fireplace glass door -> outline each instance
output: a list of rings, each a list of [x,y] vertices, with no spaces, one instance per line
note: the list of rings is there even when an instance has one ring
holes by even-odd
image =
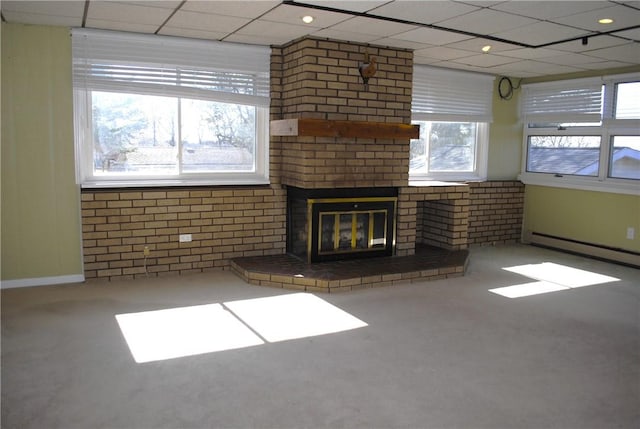
[[[355,197],[357,198],[307,199],[308,219],[306,226],[309,239],[307,256],[309,261],[335,260],[371,256],[392,256],[395,243],[395,217],[396,197]]]
[[[364,211],[356,210],[357,211],[344,212],[328,211],[319,213],[318,244],[318,255],[334,254],[342,252],[361,252],[384,249],[387,243],[387,210],[368,210]]]

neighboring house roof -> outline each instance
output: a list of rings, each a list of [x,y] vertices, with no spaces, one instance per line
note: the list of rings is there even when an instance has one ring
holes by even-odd
[[[625,158],[628,158],[633,160],[638,161],[640,169],[640,151],[626,147],[622,147],[614,150],[612,161],[614,165]],[[594,163],[582,169],[577,172],[578,174],[589,175],[598,175],[598,163]]]
[[[600,148],[530,148],[527,163],[527,171],[557,173],[564,174],[597,175],[598,171],[600,152]],[[625,147],[615,148],[612,160],[614,164],[626,158],[639,162],[640,169],[640,151],[630,148]]]
[[[473,147],[457,145],[451,145],[449,146],[442,146],[431,148],[430,153],[430,163],[429,161],[430,170],[435,172],[450,171],[467,171],[473,168]],[[411,159],[410,164],[410,171],[419,170],[425,168],[425,159],[422,155],[421,157]]]
[[[592,165],[596,165],[596,175],[600,152],[600,148],[530,148],[528,153],[527,162],[527,171],[556,173],[565,174],[574,174],[588,166]]]
[[[597,175],[598,171],[600,152],[600,148],[530,148],[527,163],[527,171],[555,173],[564,174]],[[467,171],[472,158],[471,148],[466,146],[444,146],[437,148],[432,148],[431,152],[430,167],[431,171]],[[625,147],[615,148],[612,160],[614,165],[624,160],[638,163],[638,167],[640,170],[640,150]],[[425,167],[425,157],[417,157],[410,160],[410,170],[415,171]]]

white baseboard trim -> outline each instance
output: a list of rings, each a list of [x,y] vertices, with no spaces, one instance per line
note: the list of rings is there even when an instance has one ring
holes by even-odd
[[[523,242],[544,246],[575,253],[625,264],[633,266],[640,267],[640,255],[637,253],[620,249],[616,249],[589,243],[579,242],[572,240],[529,231],[523,235]]]
[[[26,279],[4,280],[0,282],[0,289],[5,289],[27,287],[49,285],[69,283],[75,283],[84,282],[85,278],[83,274],[78,274],[74,275],[69,275],[48,277],[30,278]]]

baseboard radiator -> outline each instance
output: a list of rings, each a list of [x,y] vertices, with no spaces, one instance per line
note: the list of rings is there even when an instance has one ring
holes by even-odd
[[[640,267],[640,252],[636,252],[628,250],[575,240],[531,231],[524,232],[523,241],[526,243],[537,245],[593,257],[636,267]]]

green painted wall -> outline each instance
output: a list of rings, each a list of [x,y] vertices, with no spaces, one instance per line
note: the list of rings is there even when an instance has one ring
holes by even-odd
[[[523,128],[518,116],[518,107],[521,93],[520,89],[514,89],[511,99],[500,99],[498,88],[500,77],[495,79],[493,95],[493,121],[490,126],[487,176],[489,180],[515,180],[520,172],[522,149]],[[512,77],[511,81],[514,87],[518,86],[520,80]]]
[[[640,196],[566,189],[527,185],[525,191],[524,231],[533,231],[561,237],[640,252]],[[626,239],[627,226],[635,228],[635,240]]]
[[[1,279],[8,280],[77,275],[82,273],[81,231],[79,203],[79,188],[75,183],[71,65],[71,47],[69,29],[60,27],[34,26],[2,23],[1,82],[2,89],[1,104],[2,121],[1,176]]]
[[[576,190],[527,185],[525,189],[524,231],[533,231],[591,243],[640,252],[640,196]],[[595,72],[590,72],[525,79],[522,83],[529,83],[576,78],[620,74],[640,71],[640,67],[634,66]],[[635,240],[626,239],[626,227],[635,227]]]

